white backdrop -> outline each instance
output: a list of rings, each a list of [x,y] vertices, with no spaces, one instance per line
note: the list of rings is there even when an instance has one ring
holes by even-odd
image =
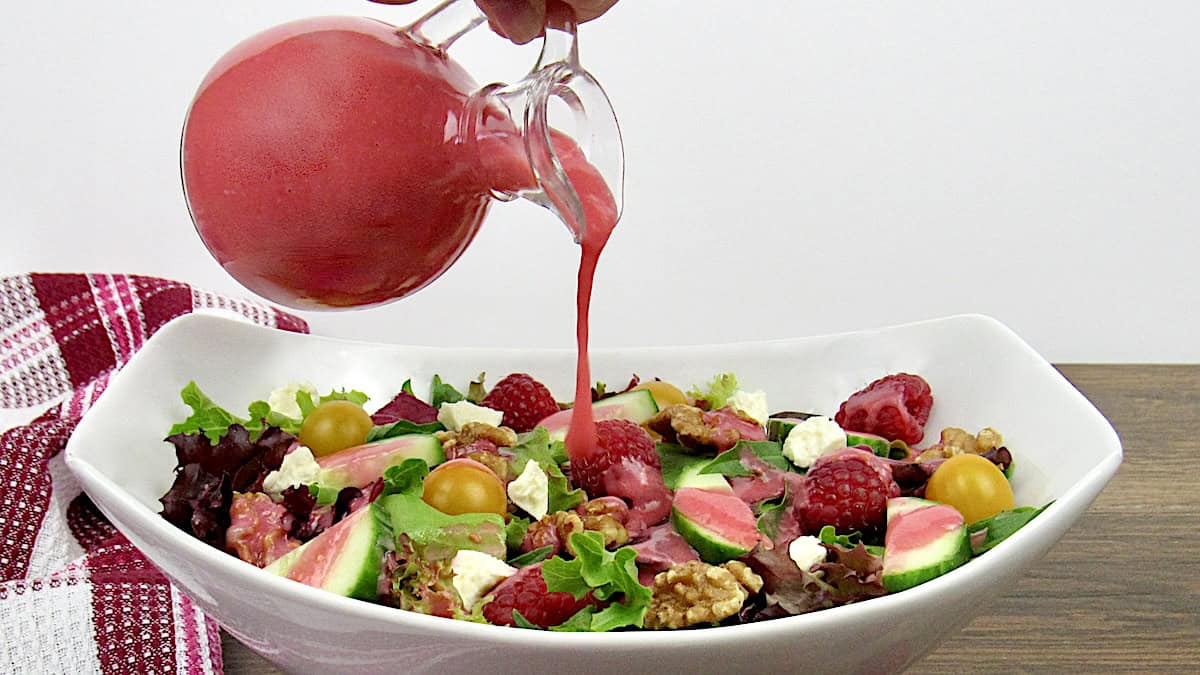
[[[622,121],[627,157],[626,213],[600,265],[593,311],[593,346],[718,342],[833,332],[964,312],[993,314],[1055,361],[1200,361],[1200,207],[1200,40],[1200,2],[851,3],[624,0],[607,17],[582,29],[582,61],[606,86]],[[46,0],[7,5],[0,43],[0,274],[34,271],[115,271],[164,275],[218,290],[241,291],[205,252],[191,227],[179,187],[178,142],[184,114],[198,81],[222,52],[253,32],[288,19],[317,14],[360,13],[403,23],[432,6],[380,7],[361,0],[209,0],[198,2]],[[409,300],[350,314],[303,313],[318,333],[421,344],[569,347],[573,344],[573,288],[577,249],[550,215],[525,203],[495,207],[471,249],[446,276]],[[455,47],[454,53],[482,82],[518,79],[536,58],[536,46],[516,48],[480,30]]]

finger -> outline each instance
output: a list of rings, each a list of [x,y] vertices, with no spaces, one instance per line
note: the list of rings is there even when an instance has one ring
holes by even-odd
[[[582,23],[592,20],[601,16],[614,6],[618,0],[566,0],[566,2],[574,8],[577,22]]]
[[[491,24],[497,32],[518,44],[525,44],[541,34],[545,19],[545,0],[475,0],[477,4],[489,18]]]

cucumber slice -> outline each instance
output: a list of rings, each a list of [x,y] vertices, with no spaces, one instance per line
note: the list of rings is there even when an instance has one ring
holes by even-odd
[[[692,488],[733,494],[732,488],[726,478],[720,474],[701,474],[700,471],[712,461],[709,457],[697,457],[694,462],[687,463],[680,472],[674,486],[667,486],[674,490],[685,488]]]
[[[347,597],[376,601],[378,594],[378,581],[383,561],[385,548],[391,538],[391,533],[385,522],[385,514],[373,504],[351,514],[310,541],[273,562],[264,569],[268,572]]]
[[[650,390],[632,390],[592,403],[594,420],[625,419],[641,425],[660,411]],[[552,440],[565,440],[572,414],[570,409],[557,412],[541,420],[538,425],[546,428]]]
[[[883,437],[862,432],[846,431],[847,447],[860,446],[865,446],[870,448],[875,455],[882,457],[888,457],[890,449],[890,441]]]
[[[672,511],[672,522],[676,530],[704,561],[715,565],[743,556],[755,547],[760,540],[761,534],[757,529],[756,521],[749,506],[733,495],[699,489],[683,488],[675,492]]]
[[[767,426],[767,439],[781,443],[785,441],[788,435],[795,426],[804,421],[807,417],[779,418],[773,417],[768,419]]]
[[[679,446],[669,444],[659,443],[656,447],[660,460],[663,480],[667,488],[673,491],[688,487],[732,494],[732,489],[726,478],[720,474],[701,474],[702,470],[713,461],[711,457],[694,455]]]
[[[422,459],[432,468],[445,460],[441,444],[433,435],[421,434],[398,436],[348,449],[317,459],[321,469],[316,482],[321,488],[337,490],[347,487],[361,488],[380,478],[388,468],[398,465],[406,459],[413,458]]]
[[[896,592],[916,586],[962,565],[970,558],[971,552],[969,537],[962,515],[953,507],[917,498],[902,497],[890,499],[887,505],[887,529],[885,540],[882,583],[889,592]]]

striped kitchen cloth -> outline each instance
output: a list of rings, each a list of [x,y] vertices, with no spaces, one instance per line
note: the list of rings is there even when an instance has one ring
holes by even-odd
[[[203,614],[105,520],[67,470],[62,451],[81,416],[103,392],[111,375],[129,360],[151,334],[172,318],[194,311],[228,312],[259,324],[297,332],[309,330],[303,320],[259,302],[236,299],[203,291],[182,283],[144,276],[101,274],[34,274],[0,278],[0,672],[33,673],[218,673],[223,670],[217,623]]]

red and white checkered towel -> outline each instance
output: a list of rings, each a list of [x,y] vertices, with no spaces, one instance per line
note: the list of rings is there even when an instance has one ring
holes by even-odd
[[[66,468],[62,450],[81,416],[102,393],[110,377],[164,322],[194,310],[223,310],[267,326],[307,333],[305,321],[261,303],[220,296],[164,279],[123,275],[34,274],[0,279],[0,672],[111,673],[218,673],[223,670],[217,624],[203,614],[102,517]]]

